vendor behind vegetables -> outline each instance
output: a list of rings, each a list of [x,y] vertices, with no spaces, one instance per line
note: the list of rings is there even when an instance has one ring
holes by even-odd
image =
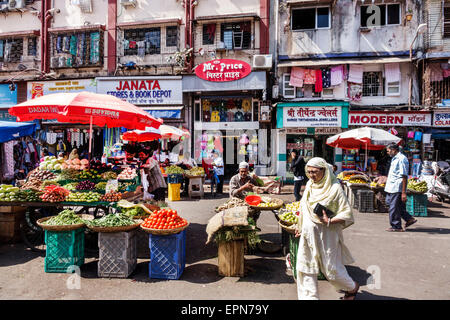
[[[230,188],[230,197],[235,197],[243,199],[245,198],[248,192],[252,192],[254,187],[258,185],[255,179],[249,175],[249,164],[246,162],[241,162],[239,165],[239,173],[232,177],[229,184]]]

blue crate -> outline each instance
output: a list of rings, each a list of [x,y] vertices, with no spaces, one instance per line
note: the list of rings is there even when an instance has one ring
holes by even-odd
[[[72,231],[45,231],[46,254],[45,261],[45,272],[50,273],[66,273],[73,265],[80,266],[84,263],[84,228],[80,228]]]
[[[176,235],[150,235],[149,240],[150,255],[149,270],[149,278],[166,279],[174,280],[179,279],[184,270],[185,264],[186,231],[184,230]]]
[[[167,179],[167,183],[172,184],[184,183],[183,182],[183,175],[181,174],[168,174]]]
[[[407,195],[406,209],[409,214],[413,216],[417,216],[424,217],[428,216],[427,214],[427,210],[428,198],[426,194],[414,194],[410,195]]]

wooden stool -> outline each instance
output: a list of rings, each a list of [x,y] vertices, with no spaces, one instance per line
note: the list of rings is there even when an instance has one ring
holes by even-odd
[[[189,194],[189,197],[203,197],[204,195],[204,191],[203,186],[202,177],[197,177],[199,178],[190,178],[189,181],[189,186],[188,190]],[[194,190],[194,188],[197,189],[199,190]]]

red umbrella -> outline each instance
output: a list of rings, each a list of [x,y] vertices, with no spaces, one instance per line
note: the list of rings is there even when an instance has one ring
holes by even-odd
[[[77,93],[60,93],[45,95],[41,97],[29,100],[20,104],[16,105],[9,109],[10,114],[17,117],[17,122],[30,121],[38,119],[56,119],[60,122],[65,122],[86,124],[90,124],[90,133],[92,133],[92,125],[112,127],[124,127],[128,129],[144,129],[147,127],[159,128],[163,121],[155,118],[143,110],[132,104],[110,95],[100,94],[88,92],[81,92]],[[92,140],[92,134],[90,134],[89,147],[89,156],[91,152]]]
[[[159,129],[149,128],[146,129],[148,130],[138,130],[128,131],[123,134],[122,139],[128,141],[143,142],[157,140],[161,138],[161,134]]]
[[[88,92],[81,92],[77,93],[59,93],[46,95],[38,98],[32,99],[17,105],[9,109],[10,114],[17,117],[17,121],[31,121],[37,119],[56,119],[60,122],[82,123],[83,124],[91,123],[99,126],[116,127],[124,127],[128,129],[145,129],[145,127],[151,127],[158,128],[162,123],[162,119],[157,119],[138,107],[111,95],[99,94]]]

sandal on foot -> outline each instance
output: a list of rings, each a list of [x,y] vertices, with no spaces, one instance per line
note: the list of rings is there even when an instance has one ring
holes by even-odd
[[[352,291],[354,292],[344,291],[345,295],[339,299],[344,300],[355,300],[355,298],[359,290],[360,286],[357,282],[356,284],[356,288]]]
[[[386,230],[386,231],[391,232],[404,232],[404,230],[400,228],[389,228],[387,229]]]
[[[414,218],[410,219],[407,223],[406,221],[405,228],[410,226],[418,221],[417,219]]]

